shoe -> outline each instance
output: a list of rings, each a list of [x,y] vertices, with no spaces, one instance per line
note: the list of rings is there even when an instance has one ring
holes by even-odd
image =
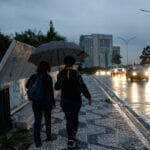
[[[74,140],[68,140],[68,148],[75,148],[76,146],[76,141]]]

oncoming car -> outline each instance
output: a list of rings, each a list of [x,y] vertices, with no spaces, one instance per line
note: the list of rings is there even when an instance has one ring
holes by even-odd
[[[126,69],[124,68],[114,68],[113,70],[112,68],[111,74],[112,76],[119,75],[126,75]]]
[[[127,75],[127,80],[130,80],[131,82],[134,81],[148,81],[149,79],[148,74],[147,70],[146,72],[143,68],[132,68],[134,69],[129,69],[128,68],[127,73],[126,77]]]
[[[112,73],[108,70],[98,70],[98,72],[97,70],[95,74],[98,76],[110,76],[111,74]]]

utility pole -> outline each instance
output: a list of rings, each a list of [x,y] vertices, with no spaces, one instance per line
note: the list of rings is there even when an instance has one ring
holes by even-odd
[[[127,66],[129,62],[128,50],[128,46],[130,42],[136,38],[136,36],[134,36],[128,39],[126,39],[123,37],[119,36],[118,39],[122,40],[124,43],[126,47],[126,56],[127,62],[126,61]]]

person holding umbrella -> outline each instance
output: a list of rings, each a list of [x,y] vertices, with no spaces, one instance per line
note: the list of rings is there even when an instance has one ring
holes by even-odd
[[[50,71],[50,67],[49,63],[45,61],[41,61],[38,65],[37,69],[37,73],[31,76],[27,82],[26,84],[27,92],[28,97],[31,102],[32,100],[32,107],[34,115],[34,120],[35,118],[34,125],[34,138],[35,146],[37,147],[41,147],[42,145],[41,136],[40,138],[41,125],[42,115],[44,114],[45,119],[46,131],[47,139],[48,141],[51,140],[51,111],[52,109],[55,105],[54,97],[53,84],[51,76],[48,74]]]
[[[78,122],[78,117],[82,102],[81,95],[82,92],[89,101],[89,105],[91,105],[91,96],[81,76],[78,71],[73,69],[73,67],[76,61],[74,58],[74,57],[67,55],[64,59],[65,68],[59,72],[59,73],[57,76],[57,81],[55,84],[55,89],[57,90],[61,90],[61,105],[62,109],[65,114],[66,120],[66,126],[68,137],[68,148],[75,148],[76,146],[76,134],[78,129],[78,125],[79,121]]]

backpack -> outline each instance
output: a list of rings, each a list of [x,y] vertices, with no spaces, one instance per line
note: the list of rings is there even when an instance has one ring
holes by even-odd
[[[27,92],[28,99],[32,101],[42,101],[46,99],[46,94],[47,88],[46,90],[46,85],[45,85],[46,83],[44,79],[41,75],[36,75],[35,79],[30,81],[29,86]]]

